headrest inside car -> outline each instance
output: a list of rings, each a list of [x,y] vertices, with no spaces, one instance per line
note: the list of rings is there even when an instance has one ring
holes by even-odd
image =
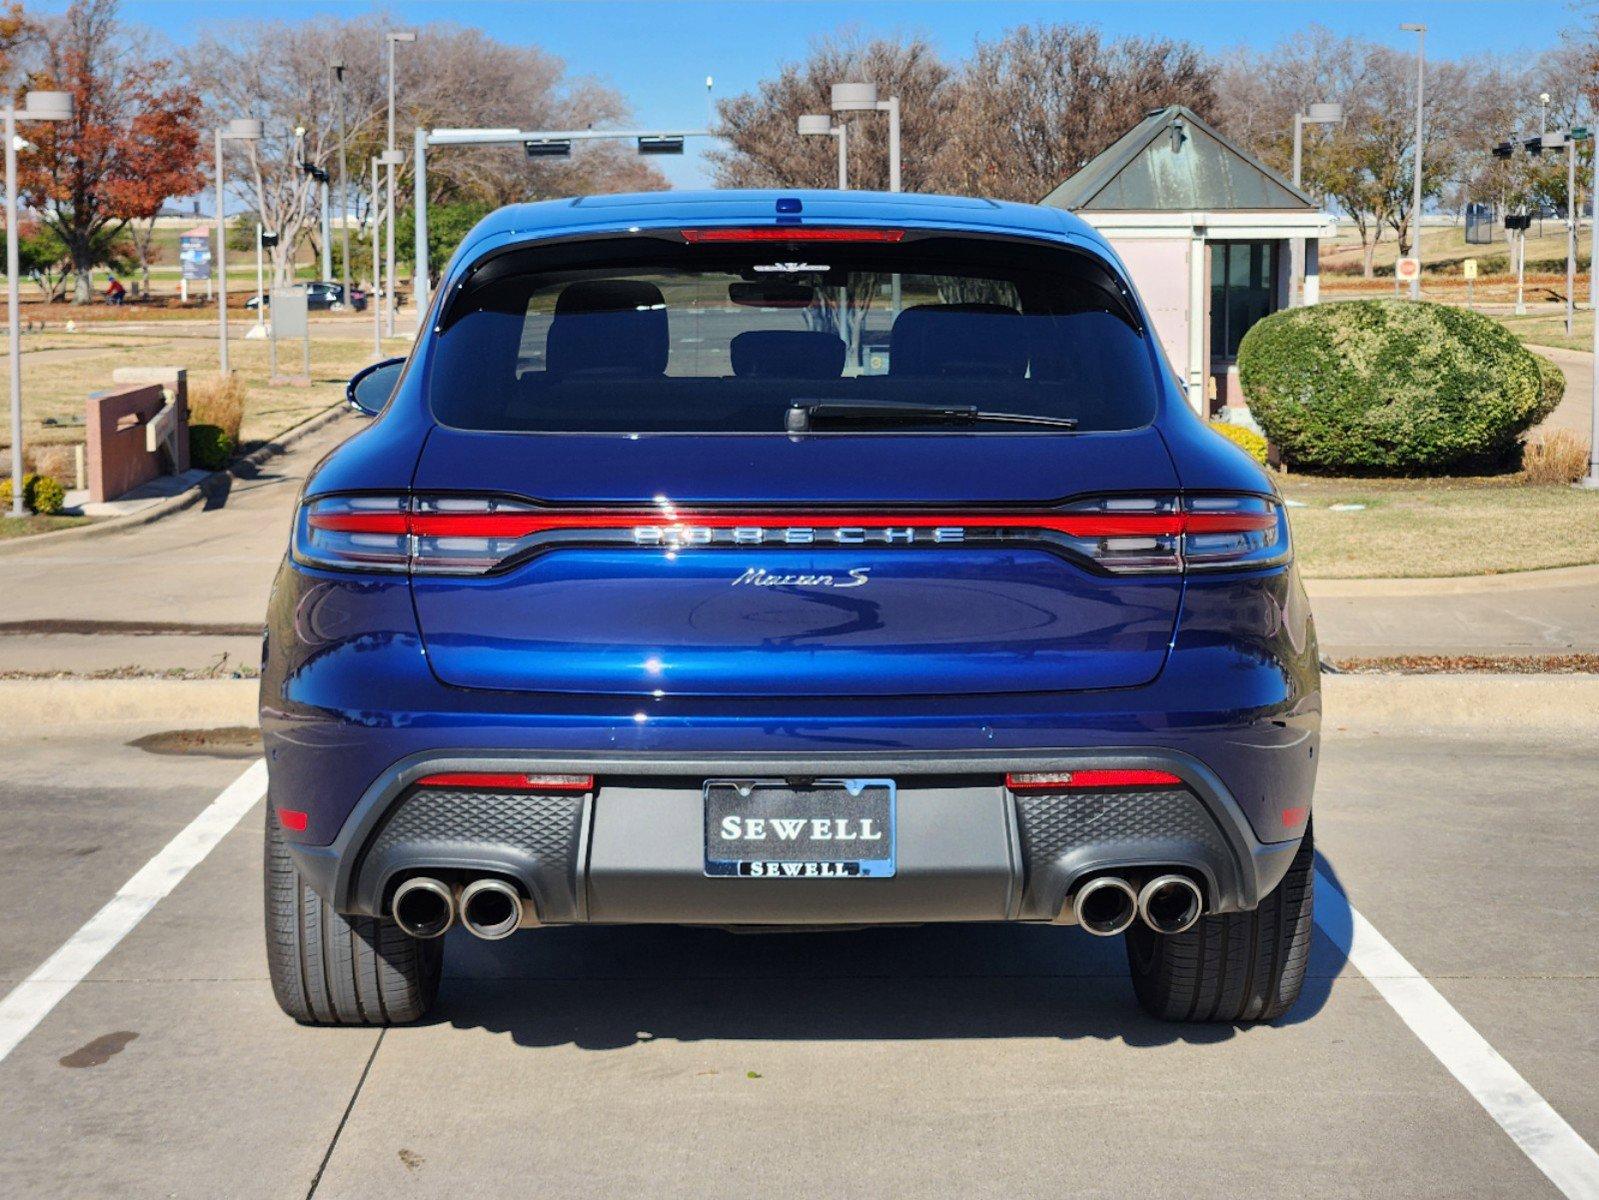
[[[824,331],[805,331],[759,330],[740,333],[733,337],[730,344],[732,368],[736,376],[753,378],[776,377],[807,379],[832,379],[841,376],[845,358],[845,344],[836,334]]]
[[[668,318],[663,295],[656,285],[636,280],[593,280],[571,283],[560,292],[546,338],[546,371],[552,375],[646,377],[664,374],[669,352]]]
[[[1023,377],[1027,368],[1026,324],[1016,309],[998,304],[973,302],[917,305],[903,310],[892,326],[890,348],[890,375],[929,377]]]

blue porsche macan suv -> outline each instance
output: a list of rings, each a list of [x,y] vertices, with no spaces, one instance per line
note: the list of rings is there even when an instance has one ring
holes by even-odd
[[[442,277],[411,355],[358,375],[350,399],[376,418],[322,461],[305,485],[267,619],[260,715],[270,773],[266,850],[267,938],[273,989],[286,1012],[306,1023],[383,1024],[418,1019],[435,999],[447,929],[491,939],[550,924],[657,923],[780,928],[998,921],[1064,924],[1124,938],[1137,997],[1150,1012],[1177,1020],[1271,1020],[1293,1004],[1304,974],[1311,924],[1311,803],[1321,718],[1316,636],[1271,480],[1191,411],[1117,257],[1092,228],[1059,210],[940,196],[753,191],[599,197],[507,207],[469,233]]]

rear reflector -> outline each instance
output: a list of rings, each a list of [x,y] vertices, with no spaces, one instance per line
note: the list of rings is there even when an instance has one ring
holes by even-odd
[[[304,811],[277,809],[276,813],[280,825],[283,829],[294,832],[304,832],[308,825],[308,814]]]
[[[1282,822],[1285,828],[1296,828],[1302,825],[1307,821],[1309,810],[1307,806],[1294,806],[1281,809]]]
[[[1182,780],[1176,775],[1165,771],[1142,769],[1086,769],[1068,772],[1006,773],[1006,786],[1013,791],[1066,790],[1081,790],[1120,787],[1160,787],[1181,785]]]
[[[905,231],[901,229],[869,228],[827,228],[788,226],[747,228],[685,228],[680,231],[685,241],[692,244],[701,243],[801,242],[897,243],[903,240]]]
[[[417,786],[425,787],[517,791],[591,791],[594,784],[594,775],[463,772],[465,773],[443,773],[426,776],[417,781]]]

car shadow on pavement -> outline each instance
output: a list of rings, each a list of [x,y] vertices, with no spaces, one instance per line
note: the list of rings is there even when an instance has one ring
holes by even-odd
[[[1075,928],[972,924],[751,935],[684,927],[573,927],[522,932],[496,944],[479,942],[459,930],[449,934],[444,980],[434,1021],[503,1033],[524,1048],[566,1045],[601,1051],[653,1040],[880,1040],[1038,1038],[1119,1040],[1131,1046],[1218,1043],[1249,1032],[1249,1026],[1166,1023],[1147,1017],[1136,1004],[1121,938],[1094,938]],[[1279,1025],[1307,1021],[1324,1007],[1345,955],[1317,928],[1302,998]],[[1318,855],[1318,870],[1337,878]]]

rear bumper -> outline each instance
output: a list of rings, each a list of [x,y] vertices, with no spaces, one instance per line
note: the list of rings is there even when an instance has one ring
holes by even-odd
[[[951,921],[1071,921],[1065,900],[1079,879],[1101,871],[1181,866],[1203,880],[1211,911],[1251,910],[1282,879],[1300,839],[1262,843],[1221,781],[1199,761],[1178,753],[1099,750],[1034,756],[1008,754],[653,757],[530,758],[506,754],[419,755],[391,767],[360,799],[331,845],[290,844],[297,864],[312,886],[346,913],[381,914],[398,879],[416,871],[497,875],[515,879],[530,898],[540,923],[864,924]],[[816,775],[891,776],[898,780],[897,873],[888,879],[739,879],[706,877],[701,782],[706,777]],[[1088,764],[1168,770],[1183,780],[1182,788],[1054,794],[1012,793],[1002,783],[1005,771],[1068,771]],[[596,775],[596,788],[585,794],[442,794],[413,787],[421,775],[463,771],[569,772]]]

